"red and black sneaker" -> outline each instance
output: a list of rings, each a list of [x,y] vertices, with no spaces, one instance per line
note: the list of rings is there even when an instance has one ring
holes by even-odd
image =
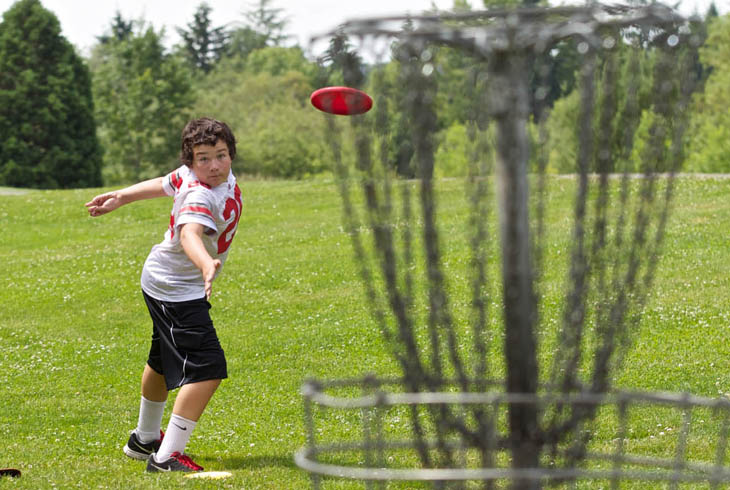
[[[128,457],[139,460],[146,460],[149,456],[151,454],[159,450],[162,441],[164,437],[164,432],[160,430],[160,439],[146,443],[142,443],[137,437],[136,433],[133,431],[130,436],[128,441],[123,450]]]
[[[194,472],[203,471],[203,467],[197,464],[188,456],[175,451],[168,459],[162,462],[156,462],[154,453],[149,456],[146,471],[151,472],[170,472],[174,471],[189,472]]]

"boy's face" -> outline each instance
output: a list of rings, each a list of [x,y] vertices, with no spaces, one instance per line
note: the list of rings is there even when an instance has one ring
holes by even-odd
[[[219,139],[214,145],[197,145],[193,147],[193,161],[191,167],[195,174],[201,182],[211,187],[215,187],[227,181],[232,162],[229,153],[227,145],[224,141]]]

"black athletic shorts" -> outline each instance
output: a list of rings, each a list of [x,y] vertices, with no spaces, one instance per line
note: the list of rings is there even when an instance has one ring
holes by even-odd
[[[142,292],[153,322],[153,332],[150,351],[147,363],[155,372],[164,375],[168,391],[186,384],[215,379],[227,379],[227,366],[225,356],[209,314],[210,304],[205,298],[181,302],[172,302],[160,301]]]

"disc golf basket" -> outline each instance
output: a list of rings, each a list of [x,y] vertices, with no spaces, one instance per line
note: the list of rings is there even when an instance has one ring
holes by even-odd
[[[695,26],[660,4],[636,7],[591,5],[582,7],[509,9],[351,21],[339,28],[331,46],[345,85],[362,88],[365,78],[350,44],[376,59],[367,89],[374,98],[373,111],[356,117],[327,116],[346,232],[350,235],[369,307],[402,373],[396,380],[367,376],[354,380],[310,381],[303,386],[308,444],[294,458],[309,473],[316,488],[345,479],[363,481],[367,488],[539,488],[546,486],[577,488],[641,488],[701,486],[715,489],[730,481],[730,469],[725,465],[730,402],[682,394],[621,391],[611,385],[626,357],[653,283],[677,171],[683,159],[682,144],[700,37]],[[460,180],[436,179],[438,112],[449,95],[439,91],[441,55],[462,61],[466,141],[462,149],[468,176]],[[577,59],[573,174],[563,179],[549,173],[548,138],[556,52],[570,45]],[[377,65],[387,48],[400,69],[395,74]],[[572,213],[561,216],[567,198]],[[352,429],[343,436],[343,421]]]

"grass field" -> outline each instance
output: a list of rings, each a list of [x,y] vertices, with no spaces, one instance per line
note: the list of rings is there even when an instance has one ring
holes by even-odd
[[[142,463],[127,459],[120,451],[136,421],[139,398],[139,376],[146,357],[151,326],[139,288],[139,273],[150,247],[162,239],[171,203],[163,199],[133,204],[96,220],[88,217],[83,205],[97,190],[45,191],[0,195],[0,256],[4,271],[0,280],[0,467],[19,467],[23,472],[21,479],[1,479],[0,488],[220,488],[308,489],[309,477],[295,466],[291,455],[306,442],[299,389],[305,377],[336,378],[373,373],[392,376],[398,372],[367,312],[348,237],[342,230],[339,198],[332,182],[308,181],[304,182],[243,182],[244,214],[223,274],[214,284],[213,317],[228,358],[230,378],[224,382],[196,429],[187,450],[208,470],[229,470],[234,477],[216,482],[185,480],[179,475],[145,475]],[[679,181],[656,287],[627,365],[616,381],[619,387],[650,390],[687,391],[703,396],[730,396],[730,180],[683,177]],[[455,208],[464,186],[456,180],[441,183],[441,209]],[[569,180],[550,181],[554,194],[567,196],[556,201],[557,216],[570,212]],[[464,213],[454,212],[441,226],[457,228]],[[346,482],[331,482],[326,488],[363,488]],[[347,434],[347,422],[335,430]]]

